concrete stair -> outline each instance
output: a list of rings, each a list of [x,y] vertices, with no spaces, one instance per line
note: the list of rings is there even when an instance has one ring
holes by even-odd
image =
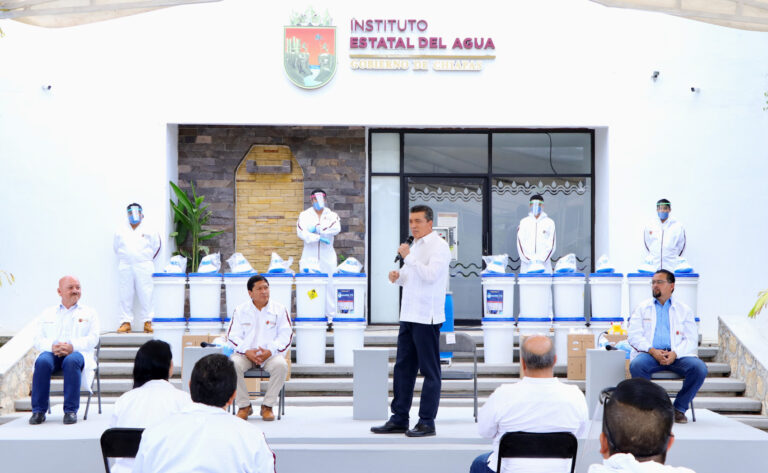
[[[286,386],[288,406],[352,406],[352,366],[333,365],[333,337],[330,333],[327,340],[326,358],[328,365],[291,365],[291,380]],[[745,382],[730,376],[730,365],[713,361],[719,347],[706,345],[699,348],[699,356],[706,362],[709,372],[708,377],[695,399],[695,407],[702,409],[708,409],[733,418],[751,426],[768,431],[768,417],[761,415],[761,402],[744,396]],[[102,403],[111,404],[123,393],[132,388],[133,359],[139,346],[150,339],[151,335],[138,333],[129,335],[119,334],[105,334],[102,338],[101,359]],[[463,330],[472,336],[478,344],[478,389],[481,404],[501,384],[519,380],[520,367],[518,361],[508,365],[487,365],[482,362],[482,332],[474,328]],[[390,375],[394,363],[396,339],[396,329],[372,327],[366,333],[365,346],[390,348]],[[444,392],[472,392],[472,381],[443,381]],[[673,396],[681,388],[682,380],[656,380]],[[555,374],[565,382],[579,386],[583,390],[585,381],[565,380],[566,368],[563,364],[555,367]],[[440,405],[451,406],[470,406],[473,400],[443,398]],[[450,368],[471,369],[471,359],[455,357]],[[31,411],[30,397],[17,399],[15,405],[16,411]],[[176,365],[172,382],[181,387],[180,367]],[[61,380],[52,380],[52,389],[61,389]],[[63,403],[63,397],[51,397],[54,404]],[[416,391],[421,390],[421,378],[416,383]],[[413,401],[418,405],[418,395]],[[91,409],[95,408],[95,397]]]

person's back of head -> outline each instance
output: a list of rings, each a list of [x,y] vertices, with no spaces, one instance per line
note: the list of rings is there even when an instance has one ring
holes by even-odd
[[[195,402],[217,407],[225,407],[233,397],[236,389],[237,376],[233,362],[223,354],[212,354],[204,357],[195,364],[191,375],[189,384],[191,399]]]
[[[521,346],[520,355],[524,370],[525,376],[542,377],[553,377],[553,368],[556,361],[555,348],[550,337],[543,335],[534,335],[526,338]]]
[[[169,380],[172,363],[172,356],[171,349],[168,343],[160,340],[150,340],[141,346],[137,352],[134,363],[133,372],[134,388],[142,387],[146,382],[153,380]]]
[[[603,432],[601,438],[601,452],[605,457],[618,453],[630,453],[639,461],[655,461],[663,464],[666,459],[666,453],[673,441],[672,428],[674,421],[674,408],[666,391],[658,385],[648,380],[640,378],[634,378],[620,382],[615,389],[604,391]]]

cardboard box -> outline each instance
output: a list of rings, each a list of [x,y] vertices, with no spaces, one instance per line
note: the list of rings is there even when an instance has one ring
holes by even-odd
[[[567,364],[567,379],[572,380],[586,380],[586,357],[575,357],[573,358],[569,357]]]
[[[189,347],[200,347],[201,342],[206,342],[210,343],[218,335],[182,335],[182,368],[183,366],[184,359],[183,356],[184,348]]]
[[[626,334],[606,334],[605,337],[609,344],[614,345],[614,346],[621,341],[628,339]]]
[[[595,342],[594,335],[590,333],[585,334],[568,334],[567,338],[568,352],[567,356],[568,356],[569,363],[572,358],[586,358],[587,349],[595,348]]]

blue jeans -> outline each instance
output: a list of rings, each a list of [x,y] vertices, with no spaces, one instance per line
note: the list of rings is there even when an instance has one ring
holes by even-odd
[[[492,452],[487,452],[489,453],[482,454],[475,458],[473,462],[470,467],[469,473],[494,473],[494,471],[490,469],[488,465],[487,466],[488,459]]]
[[[49,407],[51,376],[54,372],[62,371],[64,390],[64,412],[71,412],[75,413],[79,410],[81,378],[84,362],[83,356],[78,352],[74,352],[65,357],[56,356],[51,352],[42,352],[36,360],[33,375],[31,402],[33,412],[45,413]]]
[[[414,388],[418,370],[424,377],[420,401],[419,416],[419,423],[434,428],[434,420],[438,410],[441,387],[441,371],[439,355],[439,331],[441,324],[424,324],[409,322],[400,322],[397,346],[396,360],[393,372],[393,400],[391,404],[392,415],[390,421],[395,424],[402,426],[409,426],[409,413],[411,408]]]
[[[638,377],[647,379],[651,379],[651,374],[661,371],[671,371],[684,378],[682,387],[675,399],[674,404],[674,408],[678,411],[685,413],[696,394],[702,385],[707,375],[707,369],[705,363],[698,358],[693,356],[689,357],[677,358],[671,365],[661,366],[649,353],[641,353],[630,363],[630,372],[632,377]]]

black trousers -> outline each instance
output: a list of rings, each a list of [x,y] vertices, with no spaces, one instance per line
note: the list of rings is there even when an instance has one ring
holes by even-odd
[[[390,421],[398,425],[409,426],[409,414],[412,403],[415,383],[418,370],[423,375],[424,379],[420,401],[419,416],[419,423],[434,427],[434,420],[438,410],[441,387],[441,371],[439,355],[439,340],[441,324],[424,324],[409,322],[400,322],[398,338],[396,359],[393,376],[393,385],[394,396],[391,406],[392,414]]]

